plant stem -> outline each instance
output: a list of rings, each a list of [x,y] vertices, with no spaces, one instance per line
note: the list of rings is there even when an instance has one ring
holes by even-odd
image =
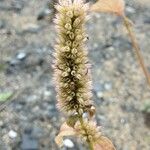
[[[141,53],[140,48],[137,41],[136,37],[131,27],[131,24],[129,20],[126,16],[123,16],[125,26],[127,30],[131,40],[133,46],[135,50],[135,55],[136,53],[137,58],[142,69],[147,80],[149,87],[150,85],[150,75],[148,70],[145,65],[143,57]]]
[[[80,115],[79,120],[83,129],[83,131],[84,129],[87,134],[86,128],[84,126],[84,122],[82,116],[81,117]],[[89,150],[94,150],[93,145],[89,138],[88,137],[87,141],[89,148]]]

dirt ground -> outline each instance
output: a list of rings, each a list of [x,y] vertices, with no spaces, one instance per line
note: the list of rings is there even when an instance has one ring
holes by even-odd
[[[56,109],[56,94],[52,80],[53,71],[51,66],[53,58],[52,55],[56,36],[54,26],[52,22],[53,15],[52,0],[0,0],[0,78],[0,93],[4,93],[9,92],[14,93],[12,97],[6,101],[0,101],[0,150],[59,150],[54,141],[54,139],[59,130],[60,125],[64,120],[64,116]],[[131,43],[123,26],[121,18],[108,14],[104,14],[90,13],[90,19],[87,24],[87,31],[89,35],[89,39],[87,43],[89,52],[89,57],[92,65],[93,97],[96,108],[96,119],[99,125],[102,126],[102,133],[111,139],[117,150],[150,150],[150,126],[146,123],[143,115],[141,111],[142,104],[146,101],[150,99],[150,92],[144,76],[135,57]],[[126,14],[134,23],[134,28],[147,66],[150,71],[150,8],[150,2],[147,0],[140,1],[126,0]],[[76,139],[71,137],[72,148],[65,146],[61,150],[86,150],[87,148]]]

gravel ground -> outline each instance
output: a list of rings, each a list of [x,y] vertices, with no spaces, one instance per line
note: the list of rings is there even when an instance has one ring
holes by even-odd
[[[52,81],[52,67],[51,69],[53,47],[56,35],[55,36],[54,25],[51,21],[53,17],[53,10],[51,7],[52,1],[42,0],[0,0],[0,55],[1,53],[0,62],[0,93],[9,92],[15,93],[13,98],[4,102],[0,102],[0,150],[59,150],[56,145],[54,139],[64,118],[56,108],[56,95]],[[87,24],[87,29],[89,36],[88,46],[90,59],[92,65],[93,87],[93,98],[95,102],[97,113],[96,120],[102,127],[102,132],[112,140],[115,145],[117,150],[150,150],[150,131],[149,120],[145,120],[141,110],[143,102],[150,99],[150,93],[144,76],[136,60],[132,47],[120,18],[107,14],[99,14],[93,13],[90,20]],[[146,0],[140,1],[126,0],[126,14],[135,24],[135,30],[145,61],[150,71],[150,51],[149,47],[150,43],[150,3]],[[71,137],[72,148],[65,147],[61,150],[85,150],[86,148],[77,140]]]

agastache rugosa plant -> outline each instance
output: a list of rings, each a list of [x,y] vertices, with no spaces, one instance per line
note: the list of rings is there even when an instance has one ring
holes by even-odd
[[[69,116],[66,122],[62,125],[59,133],[55,140],[58,145],[62,147],[63,141],[63,136],[75,135],[80,137],[89,144],[89,150],[113,150],[114,148],[111,142],[106,138],[102,136],[99,130],[92,118],[93,114],[94,116],[95,109],[92,103],[91,85],[91,81],[90,66],[89,61],[87,57],[87,51],[85,46],[85,42],[87,38],[84,25],[87,18],[88,4],[84,4],[83,0],[61,0],[55,7],[58,12],[56,15],[54,22],[55,22],[58,36],[57,43],[55,46],[55,51],[54,55],[55,59],[54,66],[54,80],[56,85],[57,97],[57,105],[60,110]],[[84,113],[88,114],[86,119],[83,116]]]

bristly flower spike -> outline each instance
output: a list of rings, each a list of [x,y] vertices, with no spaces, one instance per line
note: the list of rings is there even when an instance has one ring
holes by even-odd
[[[95,113],[95,108],[92,104],[91,83],[91,77],[89,61],[87,57],[87,51],[84,44],[87,38],[85,31],[84,24],[87,19],[87,15],[88,5],[83,3],[83,0],[61,0],[55,7],[58,12],[56,15],[54,22],[55,22],[58,36],[57,43],[55,46],[55,51],[54,55],[55,59],[54,64],[54,79],[56,86],[58,103],[57,104],[60,110],[69,115],[69,117],[66,122],[62,124],[59,134],[55,138],[56,143],[61,147],[63,144],[63,136],[70,136],[74,135],[80,137],[87,142],[90,150],[115,150],[111,142],[106,138],[102,136],[96,123],[92,120]],[[88,114],[86,118],[84,118],[84,114]]]
[[[88,64],[87,51],[84,44],[87,38],[85,31],[84,24],[87,18],[88,5],[83,3],[83,0],[60,0],[59,3],[55,7],[58,12],[56,15],[54,22],[56,26],[58,36],[57,43],[55,46],[55,51],[54,58],[55,56],[54,71],[54,80],[56,85],[57,97],[58,102],[56,106],[65,113],[70,114],[82,112],[85,112],[86,108],[92,105],[92,101],[91,100],[92,96],[91,91],[91,82],[90,65]]]

